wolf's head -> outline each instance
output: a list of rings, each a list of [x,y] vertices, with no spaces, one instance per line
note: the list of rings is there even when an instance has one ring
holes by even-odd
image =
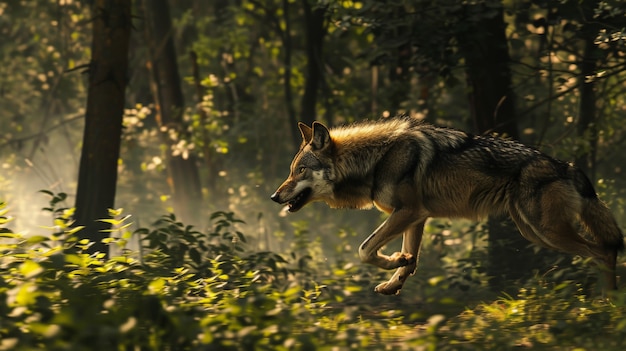
[[[329,131],[324,125],[315,121],[310,127],[302,123],[298,124],[303,140],[301,147],[291,163],[289,176],[270,198],[274,201],[281,204],[287,204],[289,212],[296,212],[309,202],[326,200],[332,197],[333,166],[332,161],[332,142]]]

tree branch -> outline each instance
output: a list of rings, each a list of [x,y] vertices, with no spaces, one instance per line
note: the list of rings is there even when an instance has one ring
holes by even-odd
[[[36,139],[41,138],[52,131],[65,125],[66,124],[73,122],[79,119],[84,119],[84,113],[80,113],[73,116],[64,120],[53,126],[34,134],[18,138],[12,138],[6,139],[0,144],[0,148],[7,146],[24,142],[32,139]]]

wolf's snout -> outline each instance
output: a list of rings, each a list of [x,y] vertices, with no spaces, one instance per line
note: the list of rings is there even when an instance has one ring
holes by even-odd
[[[270,196],[270,199],[278,203],[280,203],[280,197],[278,192],[276,192]]]

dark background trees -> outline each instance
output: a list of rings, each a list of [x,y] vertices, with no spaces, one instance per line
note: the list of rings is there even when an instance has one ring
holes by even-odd
[[[181,220],[190,224],[200,224],[200,210],[202,203],[202,193],[195,153],[189,153],[189,132],[183,118],[185,105],[173,35],[174,34],[168,0],[146,0],[142,2],[146,27],[145,34],[149,55],[146,65],[149,69],[152,80],[150,84],[155,108],[155,116],[163,144],[166,146],[166,156],[168,177],[167,181],[170,186],[175,210],[179,215]]]
[[[99,20],[82,2],[3,3],[0,32],[8,39],[0,43],[3,108],[0,112],[6,132],[0,143],[4,170],[5,198],[21,199],[16,206],[19,213],[38,213],[36,190],[42,188],[69,193],[69,208],[76,200],[78,224],[89,223],[108,206],[125,208],[137,221],[150,222],[162,211],[174,211],[179,218],[204,226],[209,213],[219,208],[235,211],[257,229],[252,245],[267,249],[291,246],[291,234],[311,223],[310,234],[325,237],[325,250],[333,251],[333,231],[353,227],[355,244],[381,220],[369,212],[331,212],[320,205],[283,219],[265,198],[284,176],[299,137],[295,120],[322,120],[332,125],[401,112],[479,133],[494,132],[517,138],[559,158],[575,160],[597,180],[598,191],[610,202],[623,223],[624,156],[619,151],[626,141],[624,122],[624,7],[620,2],[574,1],[478,1],[469,5],[456,1],[284,1],[220,0],[210,4],[197,0],[173,2],[147,0],[133,3],[128,75],[112,74],[92,85],[93,63],[85,76],[78,67],[98,58],[84,29]],[[121,129],[121,157],[114,156],[118,173],[117,189],[76,179],[79,155],[101,155],[85,150],[101,146],[112,152],[116,139],[99,137],[100,133],[120,134]],[[91,87],[104,90],[92,98],[117,100],[95,110],[107,118],[92,131]],[[106,172],[87,165],[85,173],[100,179],[112,169],[111,159]],[[489,247],[504,238],[517,237],[512,229],[505,229],[502,237],[490,236]],[[119,96],[120,79],[129,81],[125,96]],[[36,216],[17,216],[24,226]],[[125,97],[122,124],[119,103]],[[108,7],[98,2],[94,14]],[[99,190],[110,198],[105,201],[97,197]],[[100,203],[97,214],[87,205]],[[438,224],[427,229],[438,236]],[[111,68],[121,73],[121,64]]]

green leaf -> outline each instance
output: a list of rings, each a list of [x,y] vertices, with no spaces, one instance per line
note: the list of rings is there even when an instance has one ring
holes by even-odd
[[[156,294],[161,293],[166,284],[166,280],[164,278],[158,277],[160,278],[155,279],[149,283],[148,288],[149,292],[153,294]]]
[[[0,217],[0,225],[3,225],[12,221],[13,219],[13,217]]]
[[[113,218],[111,219],[98,219],[99,223],[100,222],[108,223],[112,225],[116,225],[120,223],[121,223],[121,221]]]
[[[31,245],[36,244],[49,240],[49,238],[45,236],[40,235],[36,235],[34,236],[30,236],[26,241],[26,243]]]
[[[44,269],[37,263],[31,260],[26,261],[20,265],[19,270],[22,275],[26,278],[30,278],[35,276],[42,272]]]
[[[17,294],[15,296],[15,303],[19,306],[26,306],[33,305],[36,301],[38,295],[37,290],[37,286],[32,282],[27,282],[19,286]]]
[[[116,241],[117,240],[116,238],[108,237],[101,240],[101,242],[105,244],[109,244]]]
[[[83,259],[81,256],[74,254],[68,254],[66,255],[65,256],[65,260],[67,263],[76,265],[80,266],[84,266],[85,264]]]
[[[123,210],[123,208],[118,208],[120,209],[108,209],[108,212],[109,216],[114,217],[116,217],[122,214]]]
[[[62,246],[57,246],[50,249],[44,253],[44,256],[47,257],[54,255],[61,252],[63,250]]]

